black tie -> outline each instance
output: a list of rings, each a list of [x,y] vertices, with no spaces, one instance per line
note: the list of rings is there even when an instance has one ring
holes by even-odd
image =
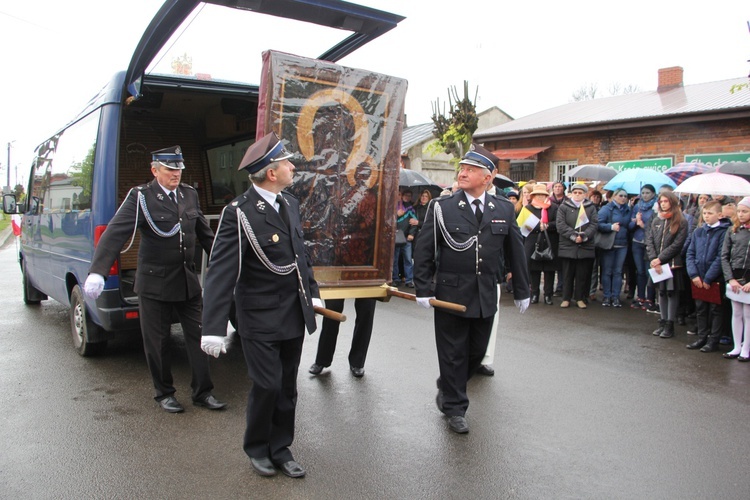
[[[280,205],[279,206],[278,212],[288,229],[290,227],[290,223],[288,214],[285,200],[283,199],[282,195],[278,194],[276,198],[276,202]]]
[[[480,208],[481,202],[479,199],[475,199],[472,203],[476,206],[475,213],[476,218],[478,223],[481,223],[483,214]]]
[[[169,198],[176,204],[177,204],[177,200],[174,191],[173,191],[168,194]]]

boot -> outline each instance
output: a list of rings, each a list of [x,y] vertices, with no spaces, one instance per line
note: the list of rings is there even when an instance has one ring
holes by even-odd
[[[707,340],[706,344],[699,350],[702,352],[707,353],[716,351],[718,349],[719,339],[716,337],[709,337]]]
[[[707,341],[707,337],[706,336],[702,336],[698,338],[698,339],[691,343],[687,345],[687,349],[698,349],[702,348],[706,345]]]
[[[659,328],[658,328],[651,333],[655,336],[659,336],[664,332],[666,323],[666,320],[660,319],[659,322]]]
[[[674,321],[667,321],[664,330],[660,335],[661,338],[670,338],[674,336]]]

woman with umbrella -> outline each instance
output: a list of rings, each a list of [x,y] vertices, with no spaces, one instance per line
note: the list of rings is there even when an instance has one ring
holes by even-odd
[[[431,193],[429,189],[423,189],[417,203],[414,207],[415,214],[417,219],[416,228],[414,234],[413,246],[414,246],[412,254],[416,251],[416,245],[417,237],[423,226],[429,203],[431,201],[432,197]]]
[[[598,225],[599,231],[603,233],[616,233],[612,248],[601,251],[601,259],[603,295],[602,306],[607,307],[611,306],[617,308],[621,307],[619,295],[622,288],[623,274],[623,268],[628,248],[628,229],[631,211],[628,201],[628,193],[623,189],[617,189],[612,193],[611,201],[599,210],[598,214],[599,218]]]
[[[559,237],[556,228],[557,206],[548,200],[549,196],[544,184],[536,184],[530,194],[530,202],[524,207],[540,221],[530,232],[524,240],[525,251],[531,280],[531,304],[539,303],[541,277],[544,272],[544,304],[552,305],[553,288],[555,272],[557,268],[556,259]],[[553,258],[549,260],[534,260],[532,256],[538,243],[546,246],[548,241],[551,248]]]

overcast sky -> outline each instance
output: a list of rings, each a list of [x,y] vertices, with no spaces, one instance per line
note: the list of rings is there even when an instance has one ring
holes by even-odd
[[[634,85],[645,91],[656,89],[658,68],[683,66],[685,85],[746,76],[750,71],[750,30],[750,0],[715,0],[698,7],[682,0],[633,0],[613,4],[584,0],[520,2],[490,0],[354,0],[359,3],[407,17],[398,27],[339,62],[346,65],[406,78],[409,82],[406,104],[408,125],[430,122],[431,104],[436,98],[446,99],[448,86],[462,87],[464,79],[469,81],[472,95],[479,87],[478,110],[496,106],[516,118],[570,102],[572,94],[583,86],[597,85],[600,97],[606,97],[611,84]],[[4,70],[0,79],[0,165],[0,184],[6,184],[7,143],[14,140],[11,152],[11,183],[15,177],[15,166],[25,175],[35,146],[75,116],[115,72],[126,68],[139,38],[162,2],[158,0],[131,0],[124,2],[92,0],[5,0],[0,3],[0,40]],[[271,39],[267,48],[275,48]]]

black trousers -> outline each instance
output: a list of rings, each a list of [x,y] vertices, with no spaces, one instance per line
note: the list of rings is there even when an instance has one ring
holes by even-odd
[[[276,464],[281,464],[294,459],[289,447],[294,439],[297,393],[296,381],[303,344],[304,333],[298,337],[289,340],[269,341],[241,338],[249,377],[253,384],[249,392],[246,413],[246,428],[243,444],[244,451],[251,458],[269,458]]]
[[[562,258],[562,265],[564,280],[563,292],[562,297],[564,301],[570,301],[571,299],[578,301],[588,297],[594,260],[593,258],[584,258],[580,259]]]
[[[544,296],[552,296],[554,291],[554,282],[555,270],[544,271]],[[531,295],[539,295],[541,281],[542,271],[530,271],[531,283]]]
[[[355,298],[355,305],[356,316],[353,333],[352,342],[348,358],[351,367],[364,368],[372,332],[374,315],[376,306],[376,299],[368,298]],[[315,363],[322,366],[327,367],[331,365],[336,347],[339,330],[340,322],[326,318],[324,318],[322,324]],[[339,312],[343,312],[344,304],[344,299],[329,299],[325,301],[326,308]]]
[[[710,337],[716,341],[718,341],[722,333],[723,313],[721,304],[711,303],[696,299],[695,302],[697,326],[697,334],[701,337],[706,338]]]
[[[469,406],[467,391],[467,382],[476,371],[485,355],[490,337],[494,315],[487,318],[466,318],[445,312],[436,308],[434,314],[435,333],[440,373],[439,383],[444,397],[443,412],[449,416],[464,416]]]
[[[167,302],[139,296],[139,310],[142,335],[147,364],[151,374],[156,393],[155,397],[157,401],[173,395],[176,391],[173,385],[173,379],[171,371],[171,339],[170,330],[172,322],[173,312],[176,312],[182,328],[185,340],[185,347],[192,373],[191,387],[193,401],[212,392],[213,386],[210,375],[208,355],[200,349],[202,330],[202,297],[199,293],[193,298],[180,302]]]

